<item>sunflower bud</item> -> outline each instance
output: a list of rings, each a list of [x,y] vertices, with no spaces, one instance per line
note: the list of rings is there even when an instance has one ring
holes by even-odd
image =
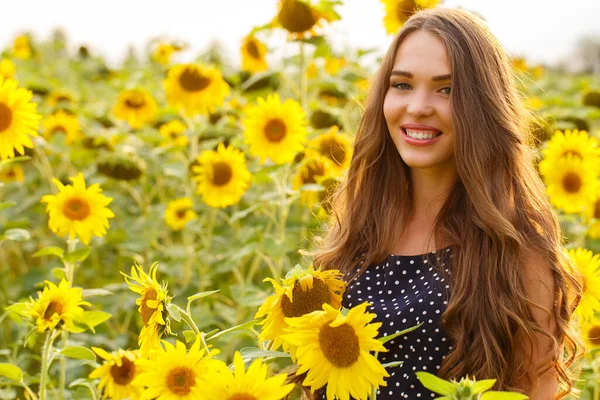
[[[128,181],[137,179],[141,176],[145,169],[145,164],[143,160],[132,154],[125,155],[109,153],[102,157],[97,163],[97,172],[115,179]]]
[[[591,91],[587,93],[586,93],[583,100],[583,104],[589,106],[600,108],[600,92],[595,91]]]
[[[318,129],[325,129],[330,127],[336,125],[341,128],[342,124],[339,118],[331,113],[320,109],[313,112],[310,117],[310,123],[313,128]]]

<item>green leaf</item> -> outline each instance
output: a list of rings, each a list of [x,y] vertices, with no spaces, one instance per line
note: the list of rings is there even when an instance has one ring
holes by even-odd
[[[420,382],[428,389],[439,394],[450,396],[456,392],[455,386],[451,383],[436,376],[430,373],[424,372],[417,372],[416,375]]]
[[[197,293],[194,295],[190,296],[187,298],[188,302],[188,309],[192,302],[198,299],[211,295],[220,291],[220,289],[217,290],[209,291],[208,291]]]
[[[89,256],[90,252],[90,248],[88,247],[84,247],[67,254],[64,258],[68,263],[83,262]]]
[[[511,392],[489,391],[482,394],[481,400],[523,400],[528,399],[528,396],[519,393]]]
[[[167,306],[167,310],[169,314],[170,317],[174,320],[178,322],[182,321],[181,320],[180,308],[174,304],[170,302]]]
[[[400,366],[402,366],[403,362],[404,361],[393,361],[388,363],[382,364],[383,367],[387,369],[388,368],[392,368]]]
[[[478,394],[486,391],[492,388],[496,381],[496,379],[488,379],[486,380],[481,380],[476,382],[471,385],[472,390],[474,394]]]
[[[17,203],[13,201],[9,201],[5,202],[0,202],[0,210],[6,209],[12,207],[16,205]]]
[[[383,344],[384,344],[398,337],[408,333],[417,329],[424,324],[423,323],[422,321],[421,323],[415,326],[406,329],[388,336],[379,337],[378,340]]]
[[[85,311],[82,318],[81,317],[80,322],[86,325],[95,333],[94,327],[109,319],[113,315],[109,313],[102,311]]]
[[[60,281],[61,280],[65,277],[65,269],[62,267],[56,267],[51,270],[51,271],[55,278]]]
[[[233,213],[229,219],[229,222],[232,223],[244,218],[256,209],[260,207],[260,204],[257,203],[249,207],[244,210],[236,211],[238,212]]]
[[[59,352],[60,354],[70,358],[94,361],[96,360],[95,354],[89,349],[85,347],[81,346],[70,346],[66,347]]]
[[[7,166],[24,162],[29,160],[32,158],[29,156],[18,156],[20,157],[15,157],[11,159],[8,159],[0,161],[0,169]]]
[[[23,377],[23,373],[21,369],[17,366],[13,364],[9,363],[0,363],[0,376],[3,376],[16,381],[18,382],[22,382]]]
[[[84,298],[96,296],[102,296],[111,295],[114,293],[110,291],[105,289],[99,288],[96,289],[83,289],[82,292],[82,297]]]
[[[207,341],[210,340],[214,339],[223,335],[234,331],[249,330],[256,324],[256,320],[252,320],[247,322],[233,327],[219,332],[211,336],[206,338]]]
[[[34,258],[51,255],[56,256],[62,259],[64,254],[64,250],[62,248],[54,246],[50,246],[41,249],[32,255]]]
[[[7,307],[6,306],[6,311],[12,312],[17,314],[21,316],[25,316],[26,313],[29,308],[30,307],[28,303],[22,302],[18,302],[20,303],[15,303]]]
[[[186,341],[186,343],[189,343],[195,341],[196,337],[196,336],[192,330],[185,330],[182,332]]]
[[[279,351],[261,350],[263,349],[252,347],[245,347],[240,350],[240,354],[241,354],[243,358],[249,358],[251,359],[263,357],[268,357],[281,358],[290,357],[289,353]]]
[[[4,232],[0,237],[0,239],[5,239],[15,241],[26,241],[30,240],[31,237],[30,232],[24,229],[16,228],[12,228],[14,229],[9,229]]]

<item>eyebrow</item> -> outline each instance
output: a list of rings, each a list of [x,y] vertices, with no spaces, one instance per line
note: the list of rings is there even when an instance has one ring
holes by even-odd
[[[396,70],[391,71],[391,75],[402,76],[409,78],[413,78],[413,74],[409,72]],[[451,80],[451,74],[444,74],[446,75],[441,75],[432,77],[431,81],[442,81]]]

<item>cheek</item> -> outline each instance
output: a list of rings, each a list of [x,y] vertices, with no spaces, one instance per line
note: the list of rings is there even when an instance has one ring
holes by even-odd
[[[398,112],[398,108],[397,100],[392,96],[388,94],[384,100],[383,106],[383,110],[384,116],[389,125],[397,116]]]

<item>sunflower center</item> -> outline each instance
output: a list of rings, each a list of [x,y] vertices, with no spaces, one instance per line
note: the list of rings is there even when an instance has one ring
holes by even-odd
[[[190,393],[192,387],[196,385],[194,371],[189,368],[185,367],[178,367],[173,369],[172,369],[167,377],[167,385],[171,392],[175,394],[184,396]]]
[[[589,330],[587,334],[589,342],[596,346],[600,346],[600,325],[595,325]]]
[[[284,29],[291,33],[301,33],[310,30],[317,22],[316,14],[309,5],[297,0],[283,0],[280,11],[277,17]]]
[[[582,185],[582,181],[579,175],[575,173],[571,172],[568,172],[563,178],[563,186],[565,190],[569,193],[578,193]]]
[[[319,345],[325,357],[330,363],[339,368],[346,368],[351,366],[358,360],[360,353],[359,341],[357,336],[353,327],[346,323],[336,327],[332,327],[326,324],[320,329],[319,336]]]
[[[324,303],[331,303],[331,297],[329,289],[326,284],[321,279],[313,278],[313,287],[306,291],[302,290],[300,283],[295,282],[292,295],[293,301],[290,301],[287,295],[282,296],[281,308],[286,317],[299,317],[316,310],[321,310]]]
[[[247,43],[246,46],[247,51],[250,56],[256,59],[260,59],[260,52],[256,42],[254,39],[250,39]]]
[[[600,219],[600,201],[596,201],[594,208],[594,218]]]
[[[132,94],[126,99],[125,103],[128,108],[137,109],[142,108],[146,103],[145,98],[143,95],[139,94]]]
[[[226,400],[258,400],[255,396],[245,393],[237,393],[227,398],[229,399]]]
[[[187,212],[188,209],[178,209],[176,213],[177,218],[182,219],[186,216]]]
[[[417,6],[414,0],[404,0],[397,3],[396,9],[396,17],[398,21],[403,23],[409,19],[414,13],[417,8]]]
[[[141,311],[140,311],[144,324],[147,326],[152,316],[157,309],[148,306],[147,303],[148,300],[156,300],[158,295],[157,291],[153,288],[147,288],[144,292],[142,299],[141,306]]]
[[[342,165],[346,157],[346,152],[343,147],[338,141],[334,140],[329,140],[322,143],[320,148],[321,153],[339,165]]]
[[[200,91],[208,87],[211,81],[208,77],[203,76],[200,72],[195,69],[190,68],[186,68],[179,76],[179,82],[181,87],[185,90],[189,92],[193,92]]]
[[[216,162],[212,165],[213,169],[213,174],[212,183],[217,186],[223,186],[230,182],[231,178],[232,180],[233,172],[231,166],[225,162]]]
[[[127,385],[134,379],[135,375],[135,364],[126,357],[121,357],[121,366],[115,365],[111,366],[110,373],[114,381],[119,385]]]
[[[267,139],[271,142],[280,142],[286,135],[286,126],[284,122],[279,118],[275,118],[268,121],[264,128],[264,132]]]
[[[4,131],[5,130],[10,127],[12,120],[13,115],[12,111],[6,104],[2,103],[0,103],[0,132]]]
[[[59,314],[60,315],[62,311],[62,306],[59,302],[51,301],[48,305],[44,313],[43,319],[44,318],[46,320],[50,320],[55,313]]]
[[[63,208],[63,211],[66,217],[71,220],[83,220],[87,218],[90,214],[90,205],[85,199],[74,197],[67,200]]]
[[[50,135],[53,135],[59,133],[65,133],[66,131],[66,130],[62,125],[58,125],[54,127],[53,127],[50,132]]]
[[[317,183],[316,178],[318,176],[323,176],[325,171],[324,170],[324,166],[320,163],[316,162],[307,165],[305,173],[303,177],[303,184],[312,184]]]

